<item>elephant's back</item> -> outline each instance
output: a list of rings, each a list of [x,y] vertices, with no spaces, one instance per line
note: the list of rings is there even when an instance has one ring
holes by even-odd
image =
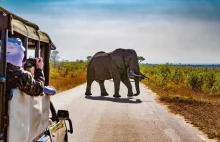
[[[107,56],[107,53],[103,51],[100,51],[96,53],[93,57],[93,58],[101,56]]]
[[[95,56],[94,58],[93,56],[92,65],[93,66],[95,73],[95,79],[99,80],[103,80],[111,78],[111,76],[109,70],[109,69],[111,62],[110,63],[111,59],[110,56]]]

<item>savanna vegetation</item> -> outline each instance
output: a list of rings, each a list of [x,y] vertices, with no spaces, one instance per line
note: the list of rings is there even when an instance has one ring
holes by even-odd
[[[164,103],[169,107],[172,112],[180,114],[184,116],[188,120],[196,126],[203,131],[211,138],[216,138],[220,141],[220,68],[197,68],[188,66],[184,67],[180,66],[172,66],[168,64],[162,65],[141,65],[141,72],[147,76],[149,80],[146,79],[142,81],[149,88],[159,95],[159,100]]]
[[[84,60],[69,61],[67,60],[59,61],[59,53],[58,51],[54,51],[51,53],[50,66],[51,66],[50,71],[50,85],[54,86],[57,90],[59,92],[67,90],[77,86],[85,82],[86,82],[86,69],[88,61],[89,60],[83,61]]]

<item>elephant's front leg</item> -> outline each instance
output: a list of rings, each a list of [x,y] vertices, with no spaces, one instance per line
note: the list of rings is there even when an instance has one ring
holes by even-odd
[[[120,85],[120,80],[121,82],[120,75],[117,76],[113,77],[114,84],[115,92],[113,96],[114,97],[121,97],[119,93]]]
[[[104,80],[100,80],[99,83],[101,92],[101,96],[108,96],[109,95],[106,90],[104,84]]]
[[[130,81],[128,77],[129,76],[124,75],[126,76],[122,76],[122,81],[128,89],[128,93],[127,96],[129,97],[133,96],[132,86]]]

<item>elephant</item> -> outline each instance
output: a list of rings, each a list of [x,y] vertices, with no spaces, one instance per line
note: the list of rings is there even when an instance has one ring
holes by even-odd
[[[122,81],[128,89],[128,93],[127,95],[128,97],[137,96],[140,94],[139,81],[144,78],[146,78],[140,72],[140,70],[138,62],[138,57],[136,51],[133,49],[125,49],[119,48],[109,53],[107,53],[103,51],[98,52],[92,57],[87,66],[87,83],[85,95],[88,96],[92,95],[91,91],[91,87],[92,83],[94,80],[98,82],[100,86],[101,94],[101,96],[107,96],[109,95],[106,90],[104,85],[104,81],[106,80],[113,79],[114,85],[114,93],[113,97],[122,97],[119,93],[120,86],[120,82]],[[130,82],[128,74],[133,76],[134,82],[135,82],[136,92],[137,93],[133,94],[131,82]]]

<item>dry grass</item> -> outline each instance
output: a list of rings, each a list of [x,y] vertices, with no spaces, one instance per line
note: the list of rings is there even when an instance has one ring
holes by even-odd
[[[160,96],[160,101],[166,104],[170,109],[173,113],[179,114],[183,115],[186,119],[188,121],[201,130],[207,134],[209,138],[215,138],[219,140],[220,142],[220,96],[212,96],[199,92],[195,92],[188,88],[164,88],[157,86],[153,83],[150,83],[146,81],[147,82],[142,82],[144,83],[152,90]]]
[[[70,89],[86,82],[86,72],[81,72],[77,74],[76,73],[75,77],[71,78],[63,78],[65,77],[54,79],[50,79],[50,85],[54,86],[57,90],[59,92],[60,92]]]

